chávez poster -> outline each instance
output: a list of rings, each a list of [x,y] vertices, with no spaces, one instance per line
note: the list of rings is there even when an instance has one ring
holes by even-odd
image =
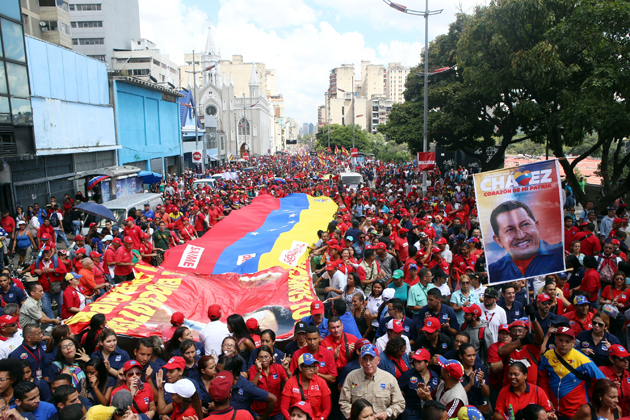
[[[549,160],[474,175],[474,184],[490,283],[500,283],[518,279],[544,275],[565,270],[562,212],[561,187],[558,160]]]

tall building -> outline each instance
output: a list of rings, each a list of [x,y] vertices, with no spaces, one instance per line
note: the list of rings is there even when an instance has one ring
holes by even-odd
[[[304,135],[311,134],[311,132],[309,130],[309,124],[307,123],[303,123],[301,130],[303,136]]]
[[[232,60],[220,60],[220,72],[219,74],[227,80],[232,79],[234,84],[234,89],[236,96],[242,96],[248,92],[252,66],[255,68],[256,73],[261,85],[261,92],[267,97],[267,73],[265,63],[243,62],[243,55],[232,55]]]
[[[274,119],[273,140],[275,150],[282,150],[284,146],[283,142],[284,130],[284,99],[282,94],[269,96],[269,100],[272,107],[272,111]]]
[[[309,134],[315,134],[314,130],[314,126],[313,123],[309,123]]]
[[[197,78],[197,86],[203,86],[203,78],[201,64],[201,52],[194,52],[194,66],[193,63],[193,53],[184,53],[184,60],[185,64],[178,67],[178,76],[179,80],[178,85],[179,88],[188,88],[189,85],[192,86],[193,71],[200,71],[196,74]]]
[[[389,63],[386,72],[386,90],[385,92],[388,98],[394,103],[404,103],[404,94],[406,79],[410,72],[410,67],[403,66],[399,63]]]
[[[72,49],[80,53],[105,62],[109,70],[114,68],[112,61],[114,50],[120,49],[125,50],[132,49],[131,40],[141,38],[138,0],[80,0],[81,3],[73,3],[77,0],[70,0],[69,10],[72,39]],[[60,2],[60,0],[38,0],[43,1]],[[31,4],[34,0],[29,0]]]
[[[113,63],[113,70],[119,70],[122,75],[131,76],[153,81],[157,83],[170,83],[175,87],[178,77],[177,65],[169,59],[168,55],[159,53],[161,52],[154,43],[146,39],[133,39],[131,42],[131,49],[121,50],[114,50],[112,59]]]
[[[383,65],[372,64],[368,61],[362,61],[361,66],[362,71],[361,78],[361,87],[359,92],[359,96],[369,99],[374,95],[384,95],[386,87],[385,82],[385,69]]]
[[[393,101],[389,99],[384,95],[378,96],[374,95],[368,102],[367,109],[369,113],[368,124],[367,130],[372,134],[376,134],[378,125],[387,123],[389,113],[391,112]]]
[[[318,127],[322,127],[327,124],[326,117],[326,105],[322,105],[318,107]]]
[[[67,0],[21,0],[21,16],[24,28],[24,33],[57,45],[72,49],[73,45],[71,34],[71,17],[69,11],[70,6]],[[12,0],[3,0],[0,3],[12,4]]]

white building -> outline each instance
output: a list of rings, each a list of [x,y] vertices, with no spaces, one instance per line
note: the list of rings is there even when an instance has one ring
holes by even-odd
[[[141,78],[159,83],[170,83],[174,85],[177,83],[178,77],[177,65],[169,59],[168,54],[161,54],[155,43],[143,38],[131,39],[131,49],[119,50],[114,50],[112,59],[113,63],[113,69],[121,71],[122,74]],[[152,76],[155,80],[150,79]]]
[[[386,70],[386,94],[388,99],[395,103],[404,103],[404,94],[406,79],[410,72],[410,67],[403,66],[399,63],[389,63],[389,64]]]
[[[266,95],[261,88],[261,77],[265,77],[265,73],[259,74],[256,64],[251,66],[248,84],[248,89],[241,92],[235,90],[235,84],[232,75],[228,79],[222,71],[222,64],[219,50],[214,42],[211,31],[209,27],[206,45],[201,58],[201,69],[203,69],[203,85],[198,91],[199,116],[203,118],[205,131],[207,150],[217,149],[217,155],[212,157],[228,160],[230,156],[241,157],[246,151],[251,156],[260,156],[274,153],[276,148],[274,141],[274,119],[273,108]]]
[[[98,59],[107,63],[108,69],[114,68],[112,61],[113,54],[115,49],[128,50],[132,49],[131,40],[140,38],[140,25],[138,0],[81,0],[79,4],[71,0],[69,7],[72,41],[72,49],[82,54]]]

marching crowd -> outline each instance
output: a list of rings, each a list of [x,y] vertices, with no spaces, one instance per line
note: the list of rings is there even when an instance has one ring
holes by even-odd
[[[566,271],[488,287],[487,270],[471,176],[465,168],[430,172],[430,186],[425,193],[420,186],[421,175],[410,165],[370,163],[358,168],[366,182],[353,190],[338,180],[348,162],[288,156],[259,158],[247,171],[234,163],[206,173],[241,170],[240,179],[218,180],[216,186],[191,187],[198,174],[187,172],[153,187],[164,195],[164,205],[154,210],[148,205],[128,215],[122,226],[90,224],[87,236],[80,236],[85,216],[73,207],[84,196],[64,197],[63,206],[54,202],[2,213],[0,251],[0,306],[0,419],[117,419],[310,420],[331,419],[473,420],[616,419],[630,416],[630,371],[626,325],[630,316],[630,267],[627,263],[629,214],[622,200],[614,201],[603,216],[594,213],[592,201],[578,215],[570,202],[564,216]],[[171,317],[172,328],[155,337],[136,339],[134,349],[122,350],[104,315],[94,315],[87,330],[77,336],[62,322],[117,284],[134,279],[134,265],[141,261],[158,266],[165,250],[200,237],[227,216],[263,193],[282,198],[292,192],[331,197],[340,207],[328,225],[316,227],[319,240],[309,246],[313,282],[321,300],[312,302],[310,315],[296,322],[292,341],[277,344],[275,330],[261,330],[256,320],[225,313],[218,304],[207,307],[208,323],[196,337],[185,325],[185,316],[177,311]],[[33,261],[27,269],[33,281],[23,282],[12,277],[10,265]]]

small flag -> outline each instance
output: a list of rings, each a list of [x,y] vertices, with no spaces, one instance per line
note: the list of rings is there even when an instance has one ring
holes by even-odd
[[[350,154],[347,149],[344,149],[346,148],[342,146],[342,155],[346,157],[350,156]]]
[[[337,145],[335,145],[335,153],[337,156],[340,152],[339,149]]]

